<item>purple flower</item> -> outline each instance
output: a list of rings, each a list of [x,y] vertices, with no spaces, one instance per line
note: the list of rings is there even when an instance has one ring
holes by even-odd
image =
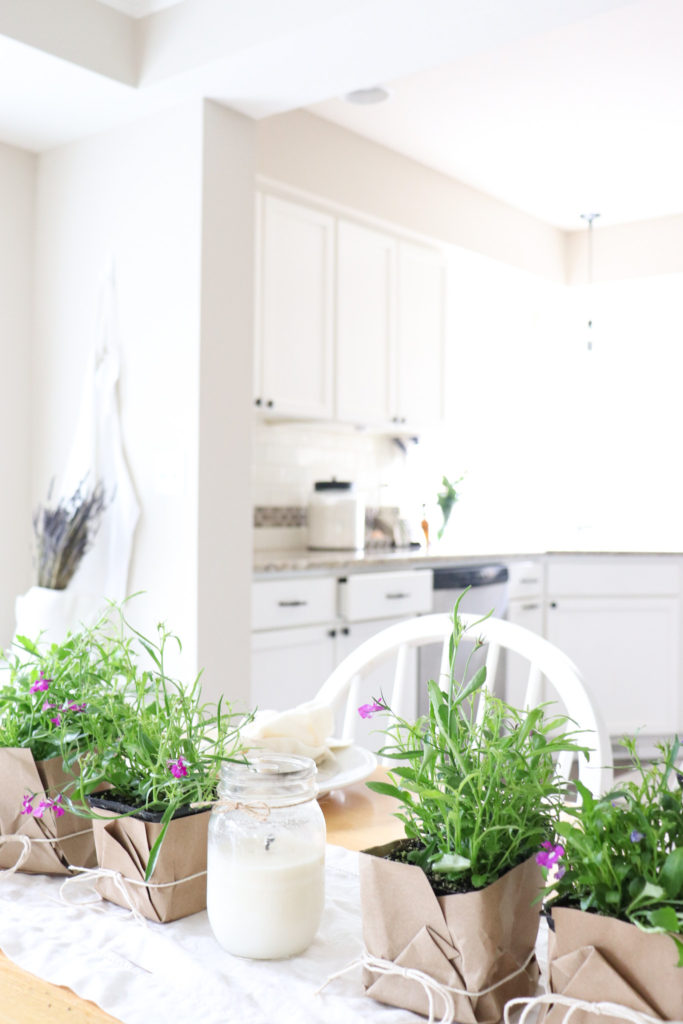
[[[44,800],[39,803],[37,810],[36,808],[33,813],[34,817],[42,819],[44,813],[50,806],[50,802]]]
[[[558,865],[555,874],[555,881],[559,881],[564,875],[566,871],[565,867],[561,865]]]
[[[383,705],[377,702],[363,705],[358,708],[358,712],[361,717],[365,719],[370,718],[377,712],[385,710],[384,709]]]
[[[176,778],[186,777],[188,774],[187,767],[181,755],[177,760],[168,762],[168,767],[172,775]]]
[[[61,723],[61,720],[59,715],[57,715],[49,719],[50,722],[57,727],[59,727]]]
[[[67,706],[62,708],[63,712],[65,710],[73,711],[78,713],[82,713],[86,711],[86,704],[84,703],[79,704],[74,702],[70,702]]]
[[[34,693],[40,691],[47,691],[52,680],[44,677],[43,669],[41,669],[39,676],[32,684],[30,687],[30,693]]]
[[[555,845],[548,841],[541,843],[542,848],[536,856],[536,863],[543,867],[550,868],[554,866],[565,853],[564,847],[560,844]]]
[[[41,801],[35,810],[32,805],[32,797],[26,796],[23,800],[23,808],[21,813],[31,814],[35,817],[42,819],[46,810],[52,809],[57,817],[61,817],[65,812],[62,802],[63,798],[60,793],[53,799],[48,797],[47,799]]]
[[[634,829],[630,834],[630,841],[633,843],[638,843],[644,838],[644,834]]]

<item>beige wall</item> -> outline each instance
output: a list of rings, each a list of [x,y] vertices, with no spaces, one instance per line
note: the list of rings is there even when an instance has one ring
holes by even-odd
[[[32,269],[34,226],[34,196],[36,159],[34,155],[0,143],[0,372],[2,383],[2,399],[0,403],[0,546],[0,646],[8,645],[14,630],[14,597],[27,589],[31,582],[31,528],[30,461],[31,436],[37,408],[30,382]]]
[[[201,306],[201,332],[199,398],[198,536],[197,620],[199,665],[204,669],[203,686],[205,695],[215,700],[222,691],[246,710],[250,704],[251,622],[250,590],[252,571],[251,449],[253,377],[253,249],[254,245],[253,174],[253,121],[217,105],[205,102],[203,142]]]
[[[303,110],[259,121],[256,126],[257,168],[259,174],[436,239],[472,250],[555,281],[564,280],[564,233],[480,192]]]
[[[597,220],[594,226],[593,249],[593,282],[632,278],[639,278],[683,272],[683,215],[612,226],[600,227]],[[569,232],[566,236],[567,270],[567,284],[585,284],[588,274],[587,228],[583,231]]]

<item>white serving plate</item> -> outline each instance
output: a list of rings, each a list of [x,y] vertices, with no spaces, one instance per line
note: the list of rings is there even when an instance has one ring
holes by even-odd
[[[344,788],[367,778],[377,766],[377,759],[375,754],[365,748],[353,745],[343,747],[336,747],[332,755],[318,764],[318,775],[317,780],[319,789],[318,797],[324,796],[333,790]]]

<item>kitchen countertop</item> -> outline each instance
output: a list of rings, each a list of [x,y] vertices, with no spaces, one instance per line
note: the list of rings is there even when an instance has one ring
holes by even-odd
[[[254,557],[254,576],[267,576],[274,573],[325,572],[341,570],[359,572],[393,568],[433,568],[443,565],[476,563],[523,558],[532,556],[516,553],[485,555],[464,554],[451,550],[435,548],[369,549],[361,551],[310,551],[306,549],[266,550],[256,551]]]
[[[255,578],[268,578],[274,574],[325,573],[331,571],[370,572],[376,570],[411,568],[434,568],[445,565],[460,564],[460,565],[539,558],[549,555],[567,557],[660,557],[681,556],[681,551],[644,551],[568,550],[482,553],[465,553],[435,545],[427,549],[423,547],[398,549],[368,549],[361,551],[316,551],[305,549],[260,550],[255,552],[253,566]]]

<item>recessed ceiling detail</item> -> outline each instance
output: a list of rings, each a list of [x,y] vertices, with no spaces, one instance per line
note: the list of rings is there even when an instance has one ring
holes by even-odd
[[[185,0],[95,0],[97,2],[113,8],[134,18],[141,18],[178,4],[185,2]]]

